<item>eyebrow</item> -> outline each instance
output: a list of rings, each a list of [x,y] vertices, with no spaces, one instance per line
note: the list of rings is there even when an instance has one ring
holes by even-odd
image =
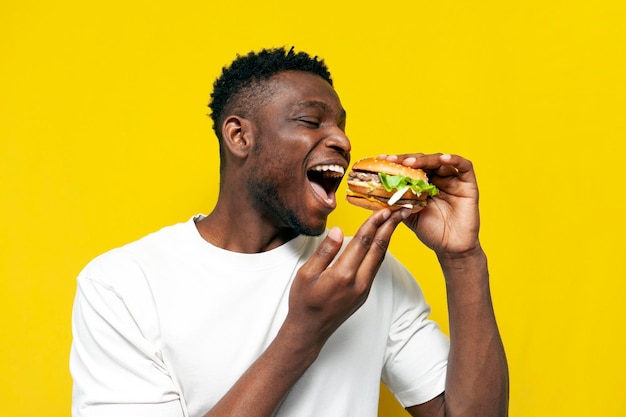
[[[315,100],[307,101],[298,104],[293,110],[297,111],[303,108],[312,107],[317,107],[328,113],[333,113],[333,109],[324,102]],[[345,119],[347,115],[345,109],[341,108],[339,115],[340,117]]]

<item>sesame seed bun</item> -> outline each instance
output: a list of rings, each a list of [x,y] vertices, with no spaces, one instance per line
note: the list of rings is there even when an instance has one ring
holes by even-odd
[[[355,162],[347,180],[348,189],[346,198],[350,204],[370,210],[378,210],[384,208],[395,210],[402,208],[409,208],[414,213],[418,212],[426,206],[427,192],[416,193],[409,189],[401,196],[396,196],[397,201],[390,206],[387,201],[396,194],[397,190],[393,189],[389,191],[385,189],[378,175],[380,173],[396,176],[408,177],[412,180],[421,180],[428,185],[428,177],[423,170],[409,167],[384,159],[369,157]]]

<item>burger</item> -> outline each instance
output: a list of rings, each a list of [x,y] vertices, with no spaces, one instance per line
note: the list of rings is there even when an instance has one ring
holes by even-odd
[[[438,194],[438,189],[433,185],[429,183],[426,173],[422,170],[409,167],[384,159],[370,157],[356,161],[348,174],[347,185],[347,201],[353,205],[371,210],[376,210],[384,208],[395,210],[402,208],[409,208],[414,213],[423,209],[427,203],[427,198]]]

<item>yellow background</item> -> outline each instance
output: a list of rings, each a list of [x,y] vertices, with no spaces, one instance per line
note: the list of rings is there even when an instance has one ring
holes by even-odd
[[[206,106],[213,80],[234,55],[267,46],[292,45],[325,58],[349,115],[348,132],[354,144],[353,159],[378,152],[439,151],[463,154],[474,161],[481,185],[482,239],[489,256],[495,305],[510,364],[511,382],[511,416],[626,416],[624,319],[626,315],[624,158],[626,125],[626,3],[622,1],[478,1],[456,2],[408,1],[371,3],[322,0],[316,2],[198,1],[164,2],[114,0],[106,2],[21,0],[0,4],[0,393],[0,416],[69,416],[71,381],[68,370],[71,308],[77,273],[93,256],[164,226],[210,210],[216,198],[217,150]],[[392,249],[417,274],[438,319],[447,330],[444,290],[436,260],[405,231],[399,231]],[[329,221],[352,234],[366,214],[343,203]],[[404,414],[383,390],[381,416],[400,416]]]

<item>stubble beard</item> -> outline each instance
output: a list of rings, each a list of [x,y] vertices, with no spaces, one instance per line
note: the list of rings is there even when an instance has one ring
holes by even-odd
[[[319,228],[315,228],[306,223],[306,219],[302,219],[293,209],[289,208],[284,199],[279,192],[281,186],[279,178],[284,177],[284,181],[289,181],[290,179],[288,175],[284,173],[286,167],[278,162],[282,159],[278,156],[263,166],[256,166],[250,174],[247,185],[254,198],[253,203],[258,211],[270,222],[280,228],[285,228],[291,230],[297,235],[317,236],[324,232],[325,228],[325,223]]]
[[[262,126],[258,126],[258,138],[254,152],[259,160],[266,161],[262,164],[254,165],[248,178],[248,190],[254,196],[253,204],[256,204],[256,208],[268,221],[277,227],[291,230],[295,235],[318,236],[325,231],[326,222],[319,228],[314,228],[310,226],[297,214],[295,210],[288,207],[287,201],[281,198],[279,191],[281,187],[281,181],[286,182],[291,181],[291,176],[284,171],[289,170],[289,166],[282,162],[287,159],[281,154],[279,149],[268,149]],[[295,192],[304,192],[302,189]]]
[[[264,213],[264,217],[269,218],[269,221],[275,223],[278,227],[290,229],[297,235],[318,236],[324,231],[325,225],[319,230],[307,224],[291,209],[284,204],[278,192],[277,186],[265,181],[259,181],[250,185],[256,190],[255,195],[255,202],[257,209]]]

